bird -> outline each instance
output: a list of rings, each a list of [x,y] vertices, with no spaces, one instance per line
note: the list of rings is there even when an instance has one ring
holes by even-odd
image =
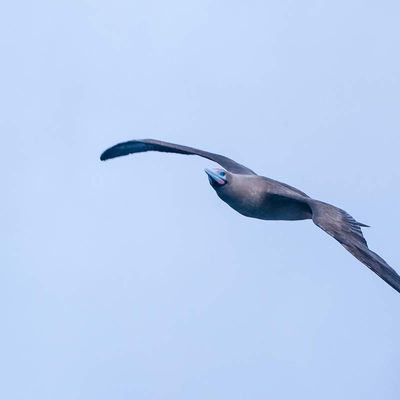
[[[257,174],[252,170],[225,156],[191,147],[152,139],[144,139],[140,140],[132,140],[119,143],[105,150],[100,157],[102,161],[130,154],[152,151],[190,155],[196,155],[217,163],[221,168],[205,169],[210,185],[215,191],[219,198],[239,213],[247,217],[265,220],[278,220],[291,221],[312,219],[313,223],[335,239],[356,258],[360,261],[398,292],[400,293],[400,277],[394,269],[382,258],[368,247],[361,228],[369,226],[355,220],[352,216],[345,211],[335,206],[312,198],[300,190],[287,184]]]

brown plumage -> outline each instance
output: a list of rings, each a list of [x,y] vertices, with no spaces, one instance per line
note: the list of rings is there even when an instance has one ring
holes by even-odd
[[[100,159],[104,160],[134,153],[153,151],[165,152],[200,156],[213,161],[222,166],[226,171],[221,169],[213,170],[206,170],[211,185],[221,199],[238,212],[249,217],[267,220],[297,220],[312,219],[315,224],[334,238],[354,256],[379,276],[397,291],[400,292],[400,276],[379,256],[370,250],[360,228],[368,226],[358,222],[346,212],[334,206],[311,198],[301,191],[289,185],[258,175],[253,171],[229,158],[224,156],[185,146],[151,139],[143,140],[133,140],[115,145],[103,152]]]

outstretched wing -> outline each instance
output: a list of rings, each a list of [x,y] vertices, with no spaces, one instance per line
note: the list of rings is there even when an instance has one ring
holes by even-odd
[[[130,154],[150,151],[154,151],[192,155],[197,155],[213,161],[217,163],[230,172],[238,174],[251,175],[256,175],[253,171],[225,156],[181,145],[150,139],[144,139],[142,140],[133,140],[117,144],[104,151],[101,155],[100,159],[103,161],[109,159]]]
[[[381,257],[369,249],[361,230],[361,226],[367,226],[358,222],[345,211],[323,202],[313,200],[309,202],[312,211],[312,218],[314,223],[334,238],[341,244],[354,256],[379,276],[397,291],[400,292],[400,277],[393,268],[388,265]]]

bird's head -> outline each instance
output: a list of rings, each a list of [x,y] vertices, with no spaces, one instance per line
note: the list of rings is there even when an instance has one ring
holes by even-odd
[[[211,185],[214,189],[216,189],[220,188],[229,183],[229,173],[223,169],[222,168],[208,169],[206,167],[205,171],[208,176],[209,181]]]

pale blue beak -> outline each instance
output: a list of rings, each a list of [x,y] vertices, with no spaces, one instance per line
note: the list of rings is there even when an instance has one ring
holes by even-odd
[[[209,178],[210,182],[214,181],[220,185],[224,185],[227,181],[226,178],[224,178],[217,172],[206,168],[204,171],[205,171]]]

